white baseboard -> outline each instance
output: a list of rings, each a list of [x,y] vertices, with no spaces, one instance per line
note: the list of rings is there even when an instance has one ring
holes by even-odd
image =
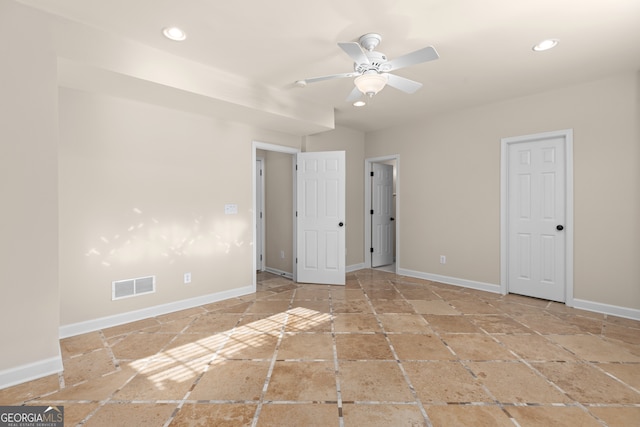
[[[269,273],[284,277],[289,279],[293,279],[293,275],[292,273],[269,267],[265,267],[264,271],[268,272]]]
[[[420,272],[404,269],[399,269],[397,274],[448,284],[460,286],[468,288],[496,293],[501,293],[501,286],[497,285],[480,282],[470,281],[469,280]],[[574,298],[566,304],[575,308],[605,314],[635,320],[640,320],[640,310],[631,308],[617,306]]]
[[[573,298],[572,305],[575,308],[604,314],[636,320],[640,320],[640,310],[601,303],[578,299]]]
[[[136,321],[191,308],[253,293],[255,292],[254,286],[246,286],[246,287],[225,291],[151,307],[124,313],[61,326],[59,329],[59,334],[60,338],[65,338]]]
[[[62,355],[58,355],[58,356],[19,366],[6,370],[0,371],[0,389],[2,389],[23,383],[29,381],[35,380],[47,376],[57,374],[63,371]]]
[[[349,273],[360,270],[361,270],[367,267],[366,266],[365,263],[361,263],[359,264],[351,265],[346,267],[346,272]]]
[[[474,281],[452,277],[433,274],[404,269],[398,269],[397,274],[412,277],[453,285],[495,293],[500,293],[501,290],[500,285]]]

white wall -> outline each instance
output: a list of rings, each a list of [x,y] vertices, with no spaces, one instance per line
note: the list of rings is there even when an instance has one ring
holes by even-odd
[[[0,287],[2,294],[0,301],[0,387],[27,379],[55,372],[62,369],[58,339],[59,311],[58,274],[58,261],[57,140],[57,101],[56,58],[51,42],[50,28],[42,17],[12,2],[0,1],[0,55],[2,62],[0,69],[0,196]]]
[[[400,181],[402,220],[400,224],[401,268],[490,284],[500,284],[500,138],[574,128],[574,183],[575,201],[574,297],[582,300],[640,310],[640,137],[639,129],[638,74],[630,73],[509,101],[426,118],[422,121],[367,134],[365,149],[366,158],[400,153],[402,161]],[[447,265],[438,264],[440,254],[447,256]]]

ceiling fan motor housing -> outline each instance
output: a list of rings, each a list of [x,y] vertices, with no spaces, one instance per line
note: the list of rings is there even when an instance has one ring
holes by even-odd
[[[369,63],[354,63],[354,70],[359,73],[363,73],[367,71],[385,72],[390,70],[385,70],[385,64],[387,63],[387,59],[386,55],[380,52],[372,51],[366,51],[365,54],[369,60]]]

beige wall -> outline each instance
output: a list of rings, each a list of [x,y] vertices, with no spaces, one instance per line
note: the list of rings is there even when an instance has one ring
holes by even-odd
[[[251,145],[253,140],[299,147],[299,138],[133,101],[68,89],[60,89],[60,256],[61,324],[66,325],[252,285],[252,182]],[[157,282],[157,293],[111,302],[111,281],[155,274]],[[224,215],[224,206],[228,203],[238,204],[238,215]],[[187,272],[192,273],[192,283],[184,284],[182,275]]]
[[[401,157],[400,182],[401,211],[400,236],[401,268],[481,282],[500,284],[500,138],[571,128],[574,130],[574,298],[640,310],[640,177],[640,154],[638,74],[630,73],[504,102],[427,118],[423,121],[367,134],[365,157],[374,157],[398,153]],[[447,265],[438,264],[440,254],[447,256]]]
[[[12,2],[1,1],[0,6],[0,54],[2,61],[0,84],[0,201],[0,286],[2,293],[0,300],[0,338],[2,349],[0,359],[0,388],[3,382],[13,380],[2,375],[4,370],[34,363],[45,363],[35,368],[36,373],[44,374],[47,369],[61,366],[58,338],[59,310],[57,240],[58,236],[57,165],[57,106],[56,57],[51,44],[50,28],[43,18]]]
[[[306,137],[304,143],[304,151],[346,151],[346,219],[345,223],[346,229],[346,246],[347,250],[346,261],[347,267],[361,264],[365,261],[363,257],[364,235],[364,146],[365,136],[363,132],[339,127],[332,131]]]

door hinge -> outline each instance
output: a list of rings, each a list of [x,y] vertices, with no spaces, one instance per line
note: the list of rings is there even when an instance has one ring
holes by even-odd
[[[298,263],[298,259],[296,256],[295,263],[297,264]]]
[[[260,219],[264,218],[263,217],[263,213],[261,211],[260,213]]]
[[[371,178],[372,177],[374,176],[374,172],[372,170],[370,173]]]
[[[372,253],[374,252],[374,248],[372,246],[370,249],[371,254]]]
[[[371,216],[372,215],[374,215],[374,211],[372,208],[370,211]]]
[[[262,168],[260,171],[260,176],[264,175],[263,174]]]
[[[260,256],[260,261],[264,260],[263,259],[262,253]]]
[[[298,170],[298,166],[296,163],[295,168],[296,172]]]

